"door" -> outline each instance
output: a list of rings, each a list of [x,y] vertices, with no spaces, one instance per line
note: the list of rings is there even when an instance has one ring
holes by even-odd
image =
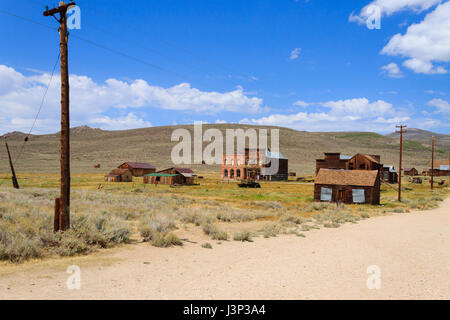
[[[345,190],[338,190],[338,202],[344,202],[345,204]]]

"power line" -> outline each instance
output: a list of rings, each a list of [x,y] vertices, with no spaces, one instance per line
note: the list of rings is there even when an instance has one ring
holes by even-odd
[[[55,63],[52,70],[51,76],[43,95],[40,105],[36,114],[32,125],[22,144],[21,148],[18,155],[14,161],[13,164],[15,166],[17,162],[21,157],[23,153],[24,149],[25,146],[28,141],[29,137],[35,126],[38,118],[40,114],[44,103],[54,75],[57,66],[59,61],[60,55],[60,53],[59,53]],[[0,184],[0,186],[5,182],[7,178],[5,178]]]

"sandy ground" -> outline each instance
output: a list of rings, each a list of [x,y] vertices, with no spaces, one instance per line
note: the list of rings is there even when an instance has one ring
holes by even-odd
[[[442,208],[426,212],[417,212],[372,218],[356,224],[347,224],[337,229],[325,229],[306,232],[307,237],[283,236],[269,239],[257,238],[253,243],[224,242],[220,244],[212,242],[214,249],[203,249],[200,245],[206,240],[201,234],[195,234],[180,248],[159,249],[144,243],[103,251],[87,257],[41,261],[18,265],[0,265],[0,299],[7,299],[333,299],[450,299],[450,198],[443,202]],[[66,268],[74,263],[81,268],[81,289],[69,290],[66,285],[67,277]],[[366,283],[369,276],[366,269],[372,265],[378,266],[380,271],[381,288],[369,290]]]

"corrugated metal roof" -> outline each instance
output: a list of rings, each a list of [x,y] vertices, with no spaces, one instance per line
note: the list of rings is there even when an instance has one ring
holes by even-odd
[[[396,169],[395,171],[394,166],[384,165],[382,166],[385,168],[389,168],[389,172],[394,173],[396,173]]]
[[[440,165],[440,170],[445,171],[446,171],[450,170],[450,166],[448,165]]]
[[[147,163],[133,162],[126,162],[119,166],[119,167],[125,164],[126,164],[132,168],[135,169],[157,169],[152,165]]]
[[[378,176],[378,170],[340,170],[324,169],[320,169],[318,174],[315,180],[315,184],[334,185],[366,186],[372,187],[374,186]]]
[[[353,157],[350,155],[340,155],[340,159],[343,160],[349,160]]]
[[[279,152],[274,152],[266,151],[266,156],[267,158],[278,159],[287,159],[286,157]]]
[[[150,173],[152,174],[147,174],[144,176],[153,176],[166,177],[170,177],[179,176],[179,174],[172,174],[156,173]]]

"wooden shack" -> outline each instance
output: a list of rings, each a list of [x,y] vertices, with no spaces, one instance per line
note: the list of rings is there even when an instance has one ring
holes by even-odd
[[[395,169],[394,166],[383,165],[383,167],[381,175],[381,179],[382,181],[387,183],[392,184],[398,183],[398,174]]]
[[[381,174],[383,166],[380,162],[380,156],[378,155],[357,154],[347,161],[346,166],[346,170],[376,170],[380,172]]]
[[[127,169],[130,170],[133,176],[136,177],[141,177],[147,174],[154,173],[156,172],[156,168],[152,165],[147,163],[135,162],[126,162],[122,164],[117,168],[123,169]]]
[[[197,176],[191,169],[185,168],[169,168],[157,172],[144,175],[143,180],[145,184],[154,184],[175,185],[192,185],[196,184],[197,180]]]
[[[348,161],[348,160],[352,158],[351,156],[342,155],[339,153],[324,153],[324,158],[322,159],[317,159],[316,162],[316,176],[321,168],[328,169],[346,169],[346,165]]]
[[[415,176],[419,175],[419,173],[417,169],[415,168],[404,168],[404,175],[407,176]]]
[[[350,204],[354,203],[378,205],[380,204],[380,178],[378,170],[344,170],[320,169],[315,181],[314,198],[317,202],[323,201],[328,202],[340,202]]]
[[[105,181],[110,182],[132,182],[132,174],[130,170],[126,169],[113,169],[109,174],[105,176]]]

